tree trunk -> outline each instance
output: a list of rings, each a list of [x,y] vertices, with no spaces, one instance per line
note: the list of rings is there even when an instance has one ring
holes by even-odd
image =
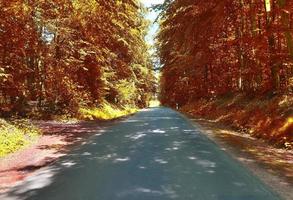
[[[271,80],[271,86],[272,92],[278,92],[280,88],[280,75],[279,73],[280,63],[275,61],[274,56],[275,58],[276,52],[276,44],[275,35],[272,33],[270,33],[268,37],[269,53],[270,53],[269,58],[270,56],[270,60]],[[270,30],[275,18],[275,14],[274,10],[270,10],[276,6],[270,6],[267,5],[270,4],[270,0],[264,0],[266,12],[266,27],[267,31],[271,31]],[[274,0],[273,3],[274,5]]]

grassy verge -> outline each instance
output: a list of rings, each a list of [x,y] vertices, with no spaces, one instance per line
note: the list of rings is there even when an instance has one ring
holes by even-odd
[[[79,119],[94,120],[92,119],[108,120],[117,118],[131,114],[137,112],[137,110],[136,108],[128,107],[129,106],[123,107],[118,107],[114,105],[107,103],[105,103],[99,107],[95,108],[81,108],[80,111]]]
[[[3,157],[20,149],[28,145],[34,141],[41,132],[27,121],[19,121],[9,122],[2,119],[0,119],[0,157]]]
[[[253,99],[242,95],[236,95],[238,96],[224,97],[211,100],[202,99],[187,105],[182,108],[182,111],[190,114],[194,116],[201,117],[223,123],[237,129],[250,134],[258,138],[264,139],[280,147],[293,148],[293,96],[281,96],[273,98],[262,97],[254,98]]]
[[[38,129],[27,121],[25,120],[5,120],[0,118],[0,157],[4,157],[8,154],[15,152],[29,145],[41,134],[41,130]],[[121,105],[120,107],[107,103],[103,103],[100,107],[92,108],[80,108],[78,116],[74,117],[65,115],[56,116],[52,119],[65,123],[66,122],[76,122],[80,120],[92,120],[96,119],[103,120],[109,120],[117,118],[131,114],[137,112],[137,109],[129,106],[122,107]]]

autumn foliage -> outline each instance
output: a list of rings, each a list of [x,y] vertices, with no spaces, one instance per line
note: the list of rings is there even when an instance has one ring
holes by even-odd
[[[201,97],[217,96],[231,92],[255,93],[260,94],[275,92],[292,92],[292,64],[293,54],[292,23],[293,1],[287,0],[272,1],[269,5],[265,6],[266,1],[220,0],[205,1],[183,0],[176,0],[167,7],[161,23],[162,28],[158,38],[160,58],[163,65],[162,96],[162,101],[172,105],[177,103],[182,105],[191,100]],[[172,91],[182,91],[177,94]]]
[[[97,106],[105,102],[117,105],[126,105],[142,107],[146,107],[154,89],[154,78],[148,48],[144,41],[148,23],[143,17],[144,7],[136,0],[111,1],[105,0],[61,0],[57,1],[49,0],[8,0],[0,0],[0,109],[2,115],[13,113],[24,115],[34,109],[46,113],[62,113],[66,112],[75,113],[81,107]]]
[[[292,130],[292,113],[293,71],[293,0],[287,0],[186,0],[167,1],[164,5],[155,7],[163,12],[160,20],[161,28],[158,38],[158,51],[162,65],[161,92],[161,100],[164,105],[180,108],[185,106],[185,110],[194,111],[193,113],[216,119],[220,118],[230,124],[238,124],[237,127],[245,127],[252,131],[267,135],[264,137],[285,141],[293,141]],[[287,99],[285,108],[281,106],[282,99]],[[265,107],[263,101],[271,101],[270,103],[265,103]],[[247,106],[253,101],[254,105]],[[221,104],[221,100],[226,102]]]

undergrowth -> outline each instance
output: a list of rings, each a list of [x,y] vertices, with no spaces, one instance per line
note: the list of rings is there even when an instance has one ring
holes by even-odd
[[[21,120],[23,121],[16,121],[10,122],[3,120],[5,119],[0,119],[0,157],[4,157],[6,155],[14,152],[28,145],[34,141],[37,137],[41,133],[40,130],[35,127],[27,121]]]
[[[227,98],[203,99],[196,100],[190,104],[186,105],[181,110],[194,116],[199,116],[208,119],[223,123],[239,130],[249,133],[255,137],[264,139],[280,147],[283,147],[291,149],[293,148],[293,97],[286,95],[273,98],[249,98],[243,95],[238,95]]]
[[[107,103],[103,103],[100,107],[90,108],[81,108],[80,110],[79,119],[94,120],[92,119],[108,120],[117,118],[131,114],[137,112],[137,109],[129,106],[120,107]]]
[[[23,120],[15,119],[5,120],[0,118],[0,157],[4,157],[8,154],[15,152],[32,143],[42,132],[38,129],[27,120]],[[67,115],[62,115],[54,116],[53,119],[63,123],[68,122],[75,122],[81,120],[92,120],[96,119],[101,120],[109,120],[117,118],[131,114],[137,112],[137,109],[130,106],[116,106],[106,102],[102,104],[98,107],[88,108],[80,108],[77,116]]]

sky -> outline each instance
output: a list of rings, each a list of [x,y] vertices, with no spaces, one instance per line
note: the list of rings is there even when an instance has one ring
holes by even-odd
[[[141,1],[144,5],[148,7],[155,4],[161,4],[165,1],[163,0],[141,0]]]
[[[159,13],[154,11],[150,11],[146,16],[147,19],[151,21],[151,26],[147,35],[146,38],[147,43],[148,43],[153,46],[154,46],[156,33],[157,33],[159,29],[159,25],[156,23],[154,23],[157,18]],[[165,0],[141,0],[141,1],[146,7],[150,7],[151,5],[155,5],[164,3]],[[151,54],[153,54],[155,53],[155,49],[153,48],[151,48],[150,51]],[[159,62],[158,61],[158,59],[155,59],[156,56],[152,57],[156,60],[155,62]],[[156,76],[159,76],[159,72],[157,70]],[[158,65],[156,68],[159,67],[160,64],[155,64]]]
[[[152,45],[154,44],[154,38],[159,28],[158,24],[153,24],[158,15],[158,13],[154,11],[152,11],[145,17],[152,22],[152,25],[146,38],[147,42]],[[141,1],[146,7],[150,7],[152,5],[161,4],[165,1],[163,0],[141,0]]]

